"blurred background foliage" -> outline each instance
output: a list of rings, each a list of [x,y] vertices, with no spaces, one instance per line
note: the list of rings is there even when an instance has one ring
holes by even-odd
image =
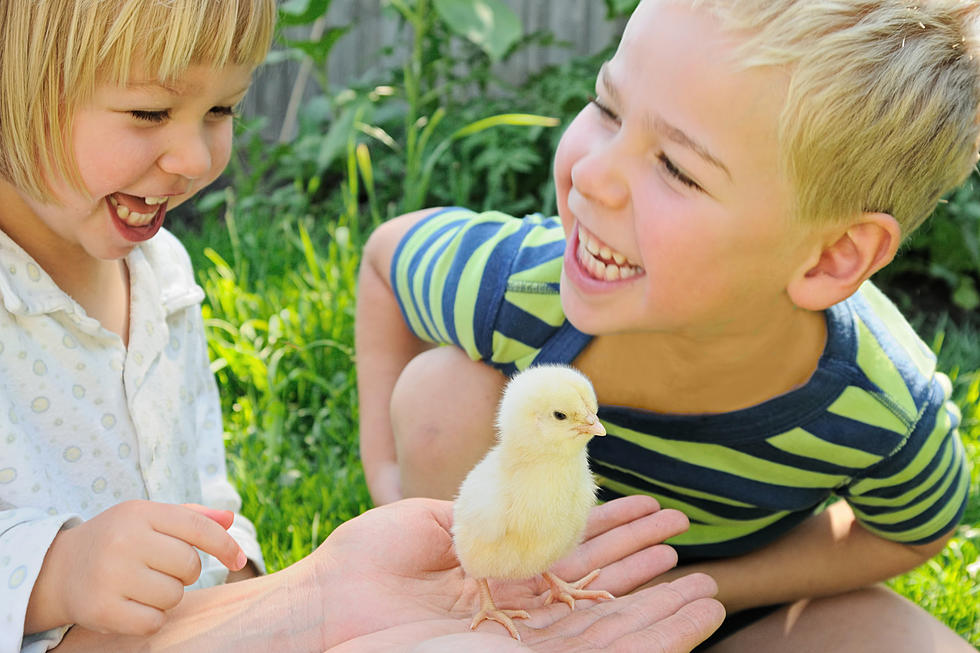
[[[526,33],[517,14],[500,0],[382,0],[384,11],[398,23],[398,45],[363,55],[380,61],[363,80],[334,86],[325,71],[333,49],[353,26],[330,24],[326,18],[332,0],[290,0],[280,3],[282,34],[266,66],[273,71],[289,62],[302,67],[281,126],[259,115],[238,121],[235,156],[224,177],[171,225],[190,251],[207,297],[205,309],[214,368],[222,391],[229,467],[244,500],[244,512],[256,522],[269,569],[280,569],[312,551],[336,525],[371,507],[357,452],[357,404],[353,350],[353,320],[360,249],[373,226],[393,216],[422,206],[459,205],[519,214],[555,211],[550,161],[563,128],[587,102],[600,64],[612,54],[613,42],[592,56],[569,56],[565,62],[537,70],[519,83],[505,81],[497,72],[501,63],[534,44],[563,45],[552,33]],[[920,329],[954,382],[955,397],[963,413],[962,436],[974,461],[980,441],[980,250],[980,182],[976,175],[949,196],[877,280]],[[894,587],[941,617],[974,643],[980,643],[980,600],[977,587],[980,505],[977,499],[978,475],[973,469],[971,504],[954,544],[931,563],[892,582]],[[621,21],[636,6],[636,0],[604,0],[606,20]]]

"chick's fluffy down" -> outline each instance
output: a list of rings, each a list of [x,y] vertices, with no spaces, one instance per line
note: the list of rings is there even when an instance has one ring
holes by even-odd
[[[495,449],[471,473],[463,483],[455,506],[453,534],[458,557],[466,573],[477,578],[525,579],[547,570],[581,541],[589,511],[595,500],[595,483],[586,465],[544,465],[523,475],[503,468],[499,450]],[[501,483],[502,477],[510,477],[509,483]]]

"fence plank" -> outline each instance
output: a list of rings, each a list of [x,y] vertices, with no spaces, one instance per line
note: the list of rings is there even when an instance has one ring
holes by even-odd
[[[547,65],[558,63],[572,56],[597,52],[610,43],[621,30],[621,24],[605,20],[604,5],[596,0],[504,0],[521,18],[526,34],[541,31],[551,32],[561,42],[567,42],[566,46],[533,46],[525,48],[497,67],[496,73],[509,82],[517,83],[531,73]],[[381,0],[334,0],[326,17],[328,26],[352,25],[351,29],[337,42],[328,60],[326,73],[331,87],[340,88],[377,70],[389,68],[397,64],[399,52],[403,54],[409,46],[410,32],[400,26],[392,11],[382,11]],[[264,116],[268,120],[264,135],[271,139],[278,137],[288,103],[300,69],[300,63],[291,61],[263,67],[257,72],[255,82],[242,108],[245,117]],[[286,37],[300,39],[308,37],[310,28],[306,26],[288,31]],[[317,90],[312,79],[305,89],[305,97],[311,97]],[[382,50],[391,46],[395,51],[394,55],[383,57]]]

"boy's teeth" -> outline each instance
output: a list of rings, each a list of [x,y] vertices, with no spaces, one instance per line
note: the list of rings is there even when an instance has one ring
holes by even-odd
[[[148,205],[157,205],[162,204],[167,201],[168,197],[158,197],[148,196],[144,198],[144,202]]]
[[[631,263],[623,254],[611,250],[608,246],[602,245],[589,234],[580,229],[579,236],[578,259],[590,274],[595,278],[608,281],[614,281],[622,279],[629,279],[642,273],[642,268]]]

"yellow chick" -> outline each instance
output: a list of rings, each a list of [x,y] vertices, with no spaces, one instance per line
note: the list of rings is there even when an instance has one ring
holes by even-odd
[[[470,629],[488,618],[503,624],[514,638],[521,640],[511,618],[528,618],[524,610],[499,610],[493,602],[487,579],[527,579],[541,573],[551,587],[548,602],[561,599],[574,609],[574,599],[613,599],[609,592],[582,589],[599,574],[598,568],[575,583],[567,583],[547,570],[581,541],[590,509],[595,503],[596,485],[588,466],[586,446],[591,437],[607,433],[597,417],[598,404],[592,385],[584,375],[568,366],[544,365],[530,368],[514,376],[506,386],[497,413],[497,443],[467,475],[456,498],[452,531],[456,552],[464,571],[479,582],[481,602]]]

